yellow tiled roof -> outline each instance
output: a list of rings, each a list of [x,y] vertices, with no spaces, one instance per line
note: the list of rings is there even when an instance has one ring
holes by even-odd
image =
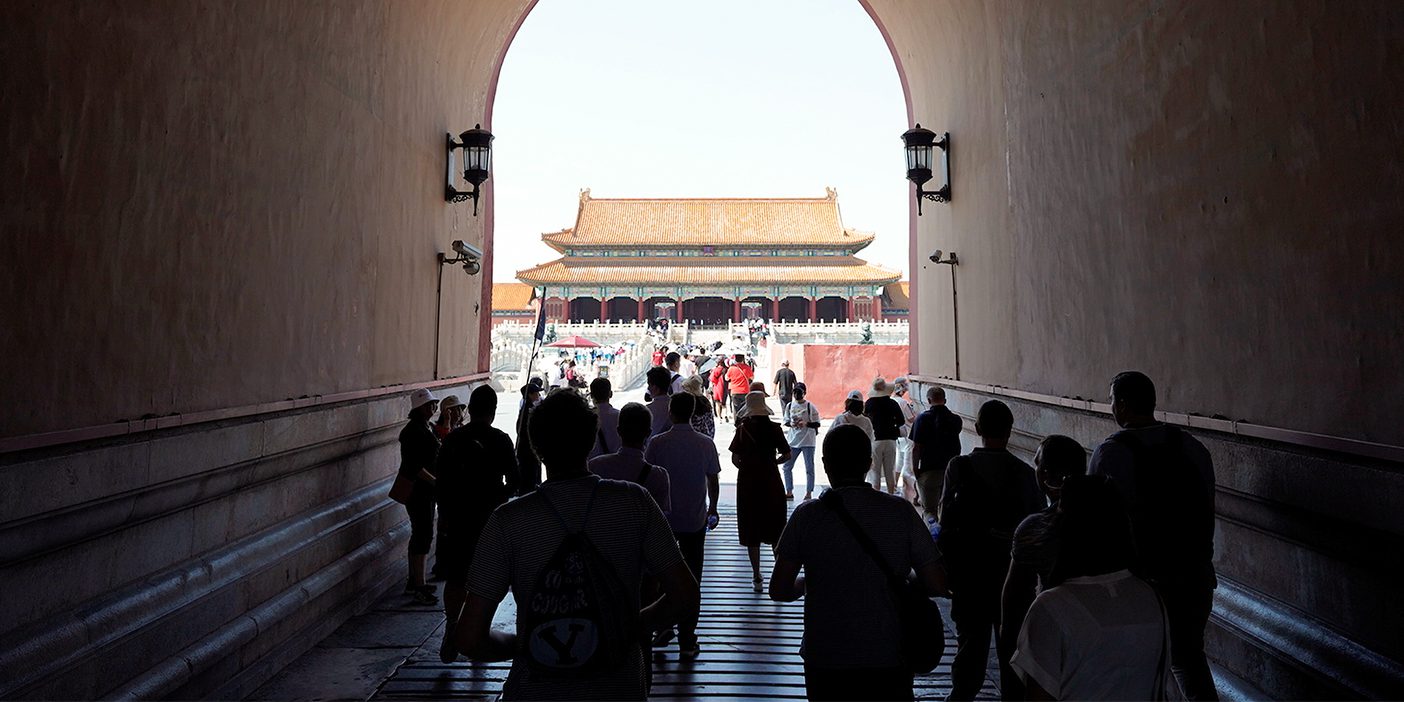
[[[593,199],[586,190],[582,194],[575,228],[542,235],[543,241],[559,250],[575,246],[615,246],[662,245],[690,246],[723,245],[862,247],[874,240],[872,234],[844,228],[834,191],[821,198],[771,199],[758,198],[674,199]]]
[[[907,309],[910,307],[909,286],[909,281],[902,281],[886,285],[884,289],[885,304],[898,309]]]
[[[752,265],[733,259],[706,258],[698,259],[690,258],[684,263],[677,259],[636,259],[626,262],[602,264],[596,260],[561,259],[518,272],[518,279],[534,285],[567,284],[578,285],[663,284],[686,285],[771,284],[779,283],[844,284],[883,284],[898,281],[901,273],[851,257],[839,257],[833,261],[821,263],[811,258],[781,257],[759,259]]]
[[[532,310],[531,303],[534,296],[534,287],[524,283],[493,283],[492,290],[492,309],[499,311],[513,311]]]

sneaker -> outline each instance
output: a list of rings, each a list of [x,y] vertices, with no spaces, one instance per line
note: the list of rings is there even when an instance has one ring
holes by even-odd
[[[665,647],[672,641],[675,632],[672,627],[656,632],[651,644],[655,648],[661,648]]]
[[[692,660],[697,658],[700,654],[700,643],[695,637],[688,640],[679,639],[679,651],[680,659],[685,660]]]
[[[437,605],[439,601],[436,592],[436,588],[432,585],[426,585],[415,588],[410,594],[413,601],[418,604],[425,605]]]

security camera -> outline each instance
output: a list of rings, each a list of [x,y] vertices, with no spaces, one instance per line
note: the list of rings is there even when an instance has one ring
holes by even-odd
[[[481,266],[477,259],[473,259],[463,263],[463,269],[468,276],[473,276],[478,274],[481,270]]]
[[[939,263],[941,258],[943,254],[943,250],[937,249],[929,256],[929,260],[934,263]]]
[[[452,243],[453,250],[462,257],[480,259],[484,253],[481,250],[461,240],[454,240]]]

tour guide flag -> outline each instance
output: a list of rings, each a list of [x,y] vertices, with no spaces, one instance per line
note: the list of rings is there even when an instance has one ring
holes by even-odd
[[[545,323],[546,317],[544,303],[544,297],[538,295],[539,302],[536,327],[534,337],[537,342],[543,341],[545,333]],[[544,288],[541,293],[544,296]]]

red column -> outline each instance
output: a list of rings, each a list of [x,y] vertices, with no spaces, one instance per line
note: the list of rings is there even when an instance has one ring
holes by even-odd
[[[742,309],[741,305],[742,303],[741,299],[737,298],[733,300],[733,312],[731,321],[735,322],[742,320]]]
[[[684,304],[682,299],[676,299],[675,316],[675,320],[678,322],[684,322]]]
[[[808,300],[808,313],[809,321],[817,321],[817,298],[811,296]]]
[[[846,305],[846,311],[847,319],[844,321],[852,321],[856,318],[855,311],[855,302],[852,298],[848,298]]]
[[[881,321],[883,318],[881,296],[874,296],[872,299],[872,315],[875,320]]]
[[[770,316],[772,320],[778,320],[780,316],[780,302],[779,298],[771,298],[771,314]]]
[[[636,321],[641,322],[645,322],[645,302],[643,298],[639,298],[637,301],[637,306]]]

